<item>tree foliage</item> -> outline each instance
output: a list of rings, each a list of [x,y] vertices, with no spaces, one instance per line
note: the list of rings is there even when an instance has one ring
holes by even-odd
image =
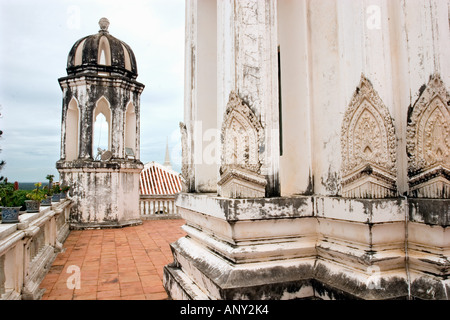
[[[0,172],[4,166],[7,163],[3,160],[0,160]],[[4,179],[4,177],[2,176],[0,176],[0,181],[3,181]],[[0,140],[1,138],[1,137],[3,133],[4,132],[0,130]],[[1,153],[1,148],[0,151]]]

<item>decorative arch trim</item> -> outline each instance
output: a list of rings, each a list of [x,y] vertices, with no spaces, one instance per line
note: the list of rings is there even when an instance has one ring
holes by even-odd
[[[125,69],[132,71],[132,66],[131,62],[130,55],[127,48],[122,44],[121,45],[124,53],[124,57]]]
[[[101,65],[111,66],[111,50],[109,42],[107,37],[103,36],[100,39],[99,43],[97,63]]]
[[[67,110],[65,120],[65,159],[68,161],[76,160],[79,155],[79,146],[80,124],[80,110],[78,100],[73,96],[67,106]]]
[[[226,197],[239,198],[252,198],[265,196],[265,187],[268,181],[260,174],[261,162],[262,164],[260,150],[262,146],[264,137],[263,128],[256,116],[251,109],[239,96],[236,92],[232,91],[230,94],[222,125],[221,138],[222,149],[219,186],[221,195]]]
[[[414,197],[435,198],[450,198],[450,94],[438,73],[431,76],[427,85],[420,95],[409,114],[407,128],[407,138],[408,172],[410,195]]]
[[[397,191],[396,184],[396,137],[394,124],[388,110],[368,79],[362,75],[358,86],[345,113],[341,129],[341,141],[342,163],[341,169],[342,177],[342,196],[352,198],[383,198],[396,196]]]
[[[86,41],[86,39],[83,39],[77,47],[74,57],[74,66],[78,66],[82,64],[82,52],[84,48],[84,45]]]
[[[253,112],[233,90],[230,94],[222,126],[222,166],[227,167],[227,166],[240,167],[258,173],[260,172],[261,163],[259,150],[263,141],[263,128]]]

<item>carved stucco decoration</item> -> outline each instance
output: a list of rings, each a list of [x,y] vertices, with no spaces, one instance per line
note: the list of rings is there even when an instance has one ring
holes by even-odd
[[[221,136],[222,149],[219,186],[221,196],[233,198],[252,198],[265,196],[265,187],[267,183],[265,177],[260,174],[261,162],[260,155],[260,151],[263,141],[263,128],[256,116],[247,104],[240,98],[236,92],[232,91],[230,94],[223,122]]]
[[[434,198],[450,198],[450,109],[449,104],[450,100],[450,96],[439,74],[435,74],[431,78],[410,112],[408,119],[407,134],[408,174],[409,179],[410,195],[417,197]]]
[[[341,130],[342,168],[342,196],[352,198],[380,198],[393,197],[397,196],[396,179],[396,137],[393,122],[388,110],[368,79],[362,75],[360,82],[346,111]]]

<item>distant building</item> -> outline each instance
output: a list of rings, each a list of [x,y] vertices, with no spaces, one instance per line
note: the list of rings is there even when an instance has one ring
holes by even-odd
[[[153,161],[145,164],[144,168],[140,175],[140,195],[174,195],[182,191],[182,182],[180,173],[173,170],[170,158],[168,140],[166,144],[165,160],[163,165]]]
[[[181,181],[180,174],[171,169],[171,167],[168,167],[155,162],[148,162],[144,167],[140,175],[140,195],[173,195],[180,192],[182,186]]]
[[[146,164],[140,174],[140,182],[139,186],[140,196],[141,217],[144,219],[154,218],[156,214],[159,220],[162,216],[169,217],[174,216],[178,217],[178,211],[175,205],[176,194],[182,191],[182,181],[181,174],[172,169],[169,153],[168,142],[166,148],[165,161],[163,165],[153,161]]]

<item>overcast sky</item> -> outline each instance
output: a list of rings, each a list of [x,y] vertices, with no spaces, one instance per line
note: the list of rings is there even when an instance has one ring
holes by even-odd
[[[128,44],[136,56],[139,74],[137,80],[146,86],[141,97],[141,162],[153,161],[164,163],[166,140],[168,138],[172,164],[175,170],[180,171],[181,155],[179,124],[183,117],[184,45],[184,0],[39,0],[0,0],[0,129],[4,132],[0,142],[0,158],[7,163],[0,173],[11,181],[28,182],[46,182],[45,175],[50,174],[60,177],[54,165],[60,156],[62,93],[57,79],[66,75],[67,56],[74,43],[82,37],[97,33],[99,29],[98,22],[102,16],[110,20],[109,33]]]

